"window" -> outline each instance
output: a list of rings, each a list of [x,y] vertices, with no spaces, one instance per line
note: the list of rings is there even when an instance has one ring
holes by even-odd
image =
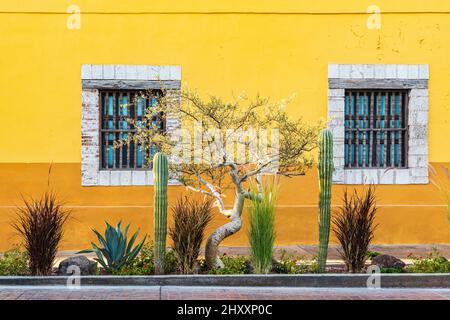
[[[428,122],[429,100],[428,84],[429,78],[429,65],[422,64],[328,64],[328,128],[333,132],[333,184],[425,184],[429,182],[428,175]]]
[[[153,175],[148,159],[157,151],[156,146],[146,145],[136,142],[124,144],[117,143],[124,139],[130,138],[134,130],[140,125],[162,131],[170,137],[176,133],[181,126],[181,120],[180,113],[175,110],[157,114],[155,109],[149,110],[155,105],[163,90],[166,97],[172,104],[179,105],[181,101],[181,67],[174,65],[158,66],[160,65],[84,64],[81,69],[81,185],[86,186],[124,186],[153,185]],[[178,184],[177,179],[170,179],[169,184]]]
[[[409,90],[396,91],[394,90],[345,90],[345,168],[405,168],[407,165],[407,109]]]
[[[101,169],[148,169],[147,160],[157,151],[155,146],[146,146],[132,141],[128,144],[123,144],[115,147],[115,143],[128,138],[130,133],[135,132],[137,125],[150,126],[154,126],[163,131],[165,130],[165,122],[162,114],[156,114],[152,115],[152,120],[145,117],[147,109],[155,106],[160,91],[153,90],[149,96],[147,92],[144,96],[141,91],[125,90],[102,90],[99,92],[100,98],[100,119],[101,127],[100,140],[101,150],[100,165]]]

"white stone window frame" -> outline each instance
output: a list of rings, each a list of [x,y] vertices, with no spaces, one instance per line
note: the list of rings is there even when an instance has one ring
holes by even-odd
[[[428,125],[429,95],[428,91],[429,69],[428,64],[328,64],[328,127],[333,131],[334,151],[334,165],[333,182],[337,184],[424,184],[429,183],[428,170]],[[357,168],[344,168],[345,163],[344,159],[345,111],[345,89],[409,89],[408,120],[407,127],[409,133],[408,137],[407,168],[389,168],[385,169]]]
[[[81,155],[82,159],[81,170],[81,186],[126,186],[153,185],[153,174],[151,170],[134,170],[130,169],[116,170],[100,169],[100,141],[99,137],[100,121],[99,90],[104,89],[158,89],[162,83],[172,98],[181,101],[181,66],[172,66],[105,64],[84,64],[81,68],[82,90],[82,115],[81,128],[82,144]],[[166,115],[166,129],[169,134],[179,128],[181,123],[179,114]],[[178,180],[170,180],[169,184],[179,184]]]

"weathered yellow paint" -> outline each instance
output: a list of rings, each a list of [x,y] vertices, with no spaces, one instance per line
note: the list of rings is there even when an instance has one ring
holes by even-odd
[[[368,15],[365,11],[372,1],[346,0],[342,1],[256,0],[197,0],[75,1],[82,11],[80,31],[66,29],[68,2],[53,0],[0,1],[0,111],[2,122],[0,131],[0,234],[11,234],[7,223],[11,209],[7,207],[19,203],[18,194],[36,193],[45,189],[47,164],[54,161],[57,181],[55,188],[75,206],[151,205],[151,187],[109,188],[84,188],[80,187],[81,135],[81,87],[80,74],[81,64],[126,64],[181,65],[183,83],[206,94],[215,94],[227,97],[244,89],[250,96],[257,93],[277,99],[296,93],[297,97],[288,110],[292,116],[301,116],[309,122],[326,117],[327,99],[327,63],[425,63],[430,65],[429,161],[450,163],[449,120],[450,92],[448,84],[450,76],[450,2],[437,0],[377,1],[382,13],[380,30],[369,30],[366,26]],[[380,211],[377,241],[381,243],[428,243],[449,241],[444,207],[403,207],[383,207]],[[77,207],[63,248],[76,249],[86,245],[90,226],[98,227],[105,218],[125,218],[148,229],[152,220],[149,208],[129,208]],[[317,213],[313,207],[281,207],[278,225],[280,243],[315,243]],[[440,205],[441,201],[432,186],[383,186],[378,189],[381,203],[393,205]],[[314,172],[306,177],[287,181],[279,205],[314,205],[317,197],[317,183]],[[228,240],[228,244],[246,244],[244,231]],[[0,250],[5,248],[13,239],[8,236],[0,238]],[[172,199],[180,187],[171,187]],[[335,197],[340,196],[341,187],[336,187]]]

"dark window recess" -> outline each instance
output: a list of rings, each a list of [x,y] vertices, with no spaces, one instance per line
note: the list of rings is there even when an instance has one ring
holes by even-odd
[[[407,167],[408,115],[407,107],[409,94],[409,90],[346,90],[345,95],[345,168],[388,168],[392,167],[401,168]]]
[[[120,147],[115,147],[113,142],[125,139],[131,134],[136,131],[136,126],[154,126],[163,132],[165,131],[165,117],[162,113],[152,115],[151,119],[145,118],[146,112],[151,112],[150,108],[154,107],[161,92],[156,90],[150,95],[146,92],[144,97],[142,92],[134,90],[102,90],[100,93],[100,144],[101,148],[100,153],[100,168],[112,170],[129,170],[149,169],[148,160],[157,150],[156,146],[149,146],[139,143],[131,142]],[[130,123],[130,119],[134,119],[135,125]]]

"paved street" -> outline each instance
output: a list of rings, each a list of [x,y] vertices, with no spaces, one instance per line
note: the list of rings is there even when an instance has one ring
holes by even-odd
[[[117,299],[138,300],[172,300],[193,299],[208,300],[212,299],[229,300],[262,300],[266,299],[297,300],[368,300],[372,299],[381,300],[417,299],[422,300],[450,300],[450,289],[380,289],[348,288],[297,288],[275,287],[201,287],[155,286],[147,287],[139,286],[83,287],[79,289],[70,289],[60,286],[37,287],[25,286],[18,287],[6,286],[0,288],[0,300],[45,300],[49,299],[62,300],[113,300]]]

